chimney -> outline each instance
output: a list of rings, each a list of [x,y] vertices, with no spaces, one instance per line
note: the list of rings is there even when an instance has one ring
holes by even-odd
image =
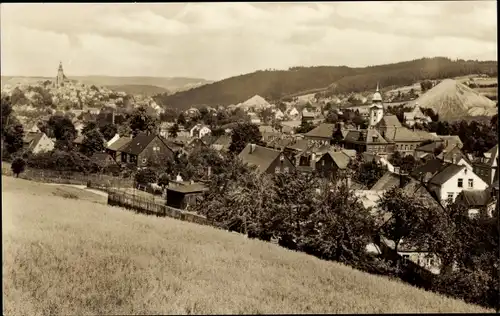
[[[352,182],[351,176],[347,176],[346,180],[347,188],[351,188]]]
[[[356,128],[359,132],[360,129],[360,125],[357,125]]]
[[[208,166],[207,171],[207,176],[210,177],[211,175],[211,166]]]
[[[394,173],[399,174],[400,174],[400,167],[394,167]]]
[[[191,179],[189,183],[191,184],[189,185],[191,185],[195,184],[194,183],[193,179],[192,181]]]
[[[114,126],[115,122],[115,112],[113,109],[112,114],[112,123]]]
[[[251,145],[250,143],[250,153],[253,153],[255,151],[256,147],[256,145],[252,143]]]

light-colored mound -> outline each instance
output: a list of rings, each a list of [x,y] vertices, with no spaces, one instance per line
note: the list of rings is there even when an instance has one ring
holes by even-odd
[[[264,98],[258,95],[256,95],[251,98],[239,104],[238,103],[238,107],[247,108],[253,107],[260,108],[266,108],[271,106]]]
[[[167,218],[163,219],[135,214],[122,209],[84,201],[75,201],[55,196],[34,194],[44,187],[25,180],[2,177],[3,185],[3,273],[4,315],[77,314],[151,314],[294,313],[372,313],[431,312],[483,312],[487,310],[417,289],[398,282],[360,272],[336,263],[323,261],[305,254],[292,252],[271,244],[249,239],[223,231]]]
[[[411,102],[410,105],[418,104],[421,108],[430,108],[439,114],[440,119],[449,120],[467,116],[491,116],[497,113],[495,102],[481,95],[476,91],[452,79],[446,79],[422,95],[417,99]]]

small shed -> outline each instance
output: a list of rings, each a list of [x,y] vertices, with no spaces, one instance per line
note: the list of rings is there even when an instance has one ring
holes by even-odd
[[[184,210],[196,202],[196,197],[200,196],[209,189],[203,184],[201,183],[191,183],[186,185],[182,184],[170,187],[167,188],[167,200],[166,205],[170,207]]]

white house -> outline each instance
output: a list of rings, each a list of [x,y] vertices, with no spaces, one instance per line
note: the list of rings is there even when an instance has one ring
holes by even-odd
[[[211,131],[209,127],[205,125],[199,124],[198,124],[191,128],[190,133],[189,132],[190,137],[202,138],[202,137],[211,133]]]
[[[37,133],[29,132],[24,136],[23,141],[24,149],[31,152],[35,154],[42,152],[45,152],[53,150],[55,145],[54,141],[49,138],[45,133],[39,132]]]
[[[281,110],[277,109],[274,113],[274,116],[276,120],[283,120],[284,118],[284,114]]]
[[[294,107],[290,107],[292,108],[287,109],[286,114],[289,118],[294,119],[299,117],[300,116],[300,112]]]
[[[485,190],[489,185],[473,172],[467,164],[462,165],[446,163],[439,160],[430,160],[424,165],[418,168],[411,173],[412,177],[416,178],[421,181],[427,183],[429,190],[434,192],[439,199],[443,202],[450,200],[454,202],[458,195],[465,190]]]

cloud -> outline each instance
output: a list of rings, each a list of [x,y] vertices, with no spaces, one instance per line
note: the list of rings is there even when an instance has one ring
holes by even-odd
[[[78,4],[74,3],[32,4],[1,4],[1,58],[3,74],[20,75],[53,75],[61,59],[68,74],[88,74],[203,77],[209,79],[217,79],[267,68],[285,68],[298,65],[340,65],[361,66],[400,61],[423,57],[448,56],[453,58],[496,59],[497,36],[496,1],[427,2],[392,2],[279,3],[200,3],[144,4],[140,3],[116,4]]]

